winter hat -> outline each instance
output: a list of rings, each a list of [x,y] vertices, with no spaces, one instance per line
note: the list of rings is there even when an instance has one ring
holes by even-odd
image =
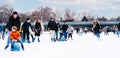
[[[17,14],[16,10],[15,12],[14,10],[13,14]]]
[[[31,19],[29,18],[27,18],[27,21]]]

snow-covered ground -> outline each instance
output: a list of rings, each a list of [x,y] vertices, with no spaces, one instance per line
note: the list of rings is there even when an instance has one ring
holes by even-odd
[[[120,38],[119,38],[115,35],[113,33],[109,33],[109,35],[105,36],[102,32],[101,37],[100,39],[102,40],[98,40],[92,33],[83,34],[83,36],[80,36],[75,33],[73,35],[73,39],[75,40],[69,40],[65,42],[51,42],[50,36],[48,32],[44,32],[41,36],[41,41],[40,43],[36,41],[36,42],[28,44],[29,43],[24,43],[25,49],[24,51],[20,50],[19,52],[15,51],[17,52],[12,52],[10,51],[10,47],[6,50],[4,50],[5,44],[6,46],[6,40],[7,42],[6,38],[5,40],[0,39],[0,58],[120,58]],[[7,34],[5,37],[7,38]]]

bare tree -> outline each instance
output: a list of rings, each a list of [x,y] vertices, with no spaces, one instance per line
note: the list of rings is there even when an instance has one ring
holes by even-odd
[[[62,17],[62,10],[55,8],[53,10],[53,17],[57,20],[55,21],[60,21],[60,17]]]
[[[27,18],[30,18],[30,16],[28,12],[26,13],[19,13],[20,19],[21,17],[21,22],[25,22]]]
[[[74,12],[69,10],[70,9],[66,9],[65,12],[65,16],[64,16],[66,20],[74,19],[75,13]]]
[[[31,17],[34,19],[42,19],[44,21],[49,21],[49,19],[53,16],[50,14],[54,14],[52,12],[52,8],[48,7],[44,7],[43,9],[43,7],[39,7],[39,8],[32,12]]]
[[[4,5],[0,7],[0,19],[1,17],[0,22],[8,22],[9,17],[13,11],[14,9],[14,8],[8,5]]]

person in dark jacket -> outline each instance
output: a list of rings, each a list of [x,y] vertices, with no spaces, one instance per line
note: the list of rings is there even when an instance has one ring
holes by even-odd
[[[48,27],[47,27],[50,31],[51,37],[51,41],[57,42],[56,41],[56,37],[55,32],[57,29],[57,25],[53,18],[52,17],[48,24]]]
[[[95,35],[99,38],[100,38],[100,29],[101,29],[100,25],[96,19],[94,19],[93,26],[93,30]]]
[[[23,23],[22,27],[23,33],[23,42],[25,42],[25,38],[27,34],[27,40],[29,44],[30,42],[29,35],[30,31],[29,33],[29,28],[33,29],[32,28],[30,21],[30,18],[27,18],[27,21]]]
[[[55,32],[56,36],[56,40],[59,41],[58,34],[58,32],[60,28],[60,24],[58,23],[55,24],[57,25],[56,28]]]
[[[62,27],[63,34],[65,38],[66,40],[67,38],[67,33],[68,25],[66,23],[65,21]]]
[[[80,30],[78,26],[76,28],[76,33],[78,34]]]
[[[12,26],[16,26],[18,29],[19,31],[21,23],[20,22],[20,18],[15,10],[15,12],[14,12],[13,13],[11,17],[10,15],[9,21],[7,25],[8,30],[11,31],[12,27]]]
[[[120,36],[120,22],[117,26],[117,33],[119,39]]]
[[[10,32],[12,28],[12,26],[16,26],[18,31],[20,28],[21,22],[20,21],[20,17],[19,17],[17,12],[15,10],[10,17],[9,20],[9,21],[6,26],[6,27]],[[7,49],[8,48],[10,43],[11,43],[10,36],[8,36],[7,44],[4,49]],[[23,44],[22,41],[19,41],[21,45],[23,50],[24,50],[24,48],[22,44]],[[8,35],[9,35],[9,34],[8,33]]]
[[[36,38],[37,36],[38,38],[38,42],[40,42],[40,38],[39,38],[42,30],[40,20],[37,19],[35,22],[35,39],[34,38],[33,43],[34,41]]]

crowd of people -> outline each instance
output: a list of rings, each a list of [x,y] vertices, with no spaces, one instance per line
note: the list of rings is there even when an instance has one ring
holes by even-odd
[[[20,18],[21,17],[19,17],[17,12],[15,10],[10,17],[9,20],[9,21],[3,29],[2,26],[0,26],[0,36],[3,40],[4,38],[5,31],[7,31],[8,35],[9,35],[7,39],[7,43],[4,49],[6,49],[10,46],[8,45],[11,45],[11,51],[18,50],[19,52],[20,48],[21,47],[17,46],[17,43],[20,43],[21,45],[22,50],[26,49],[24,47],[24,42],[30,43],[34,42],[36,39],[39,43],[40,42],[40,38],[41,34],[44,30],[44,26],[41,20],[39,19],[35,19],[35,21],[33,25],[31,23],[31,18],[27,18],[25,22],[22,24],[21,25]],[[50,30],[51,40],[51,42],[63,41],[67,41],[69,39],[73,40],[72,36],[73,32],[75,29],[70,25],[65,22],[64,23],[61,27],[60,24],[57,22],[56,22],[54,18],[51,18],[49,22],[48,21],[47,30]],[[96,19],[94,19],[93,24],[92,28],[91,26],[93,33],[98,37],[96,38],[100,39],[100,34],[102,30],[102,29],[98,20]],[[120,23],[119,23],[116,28],[117,34],[119,38],[120,35]],[[75,32],[80,33],[78,34],[82,36],[83,30],[82,28],[81,28],[76,28],[77,31]],[[87,33],[87,28],[86,29],[85,27],[84,32]],[[32,42],[30,40],[29,35],[31,36],[32,40]],[[14,47],[19,47],[17,48]],[[3,33],[2,31],[3,30]],[[107,32],[106,33],[107,35]]]

